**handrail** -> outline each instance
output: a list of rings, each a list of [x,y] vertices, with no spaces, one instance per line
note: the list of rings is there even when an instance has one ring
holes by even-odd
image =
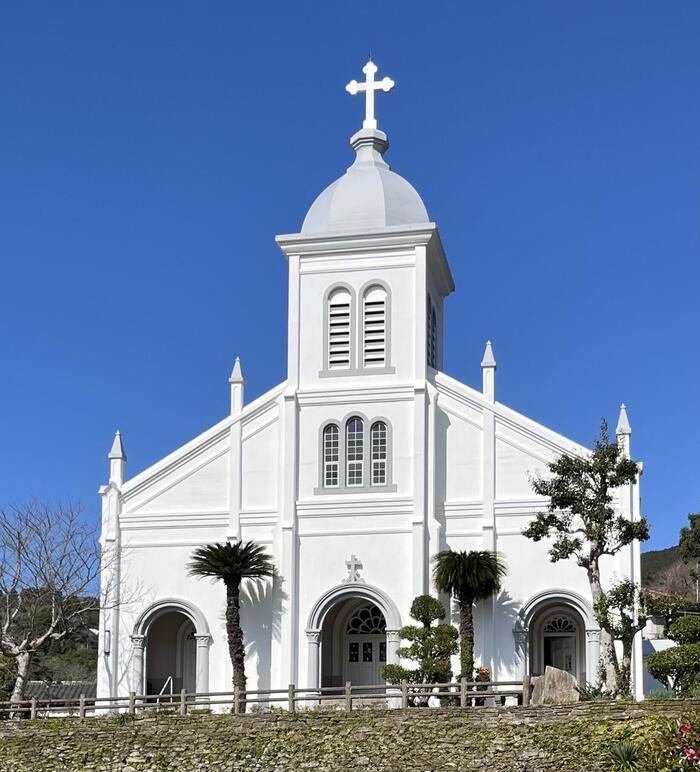
[[[247,705],[285,703],[289,712],[295,712],[298,706],[307,707],[333,701],[349,711],[353,709],[353,703],[357,700],[363,702],[385,700],[388,708],[408,708],[411,704],[426,705],[433,698],[447,698],[450,705],[465,708],[480,707],[507,698],[517,698],[518,705],[529,706],[531,687],[529,675],[521,681],[466,681],[433,684],[402,681],[398,684],[353,684],[347,681],[344,685],[331,687],[298,687],[291,683],[286,689],[241,690],[236,686],[233,691],[195,692],[180,691],[179,696],[174,693],[174,679],[169,675],[158,694],[139,694],[132,692],[127,696],[93,697],[80,696],[79,700],[59,699],[55,700],[34,698],[17,701],[0,701],[0,719],[25,714],[32,718],[59,712],[77,716],[81,719],[91,716],[127,711],[133,714],[162,707],[161,702],[167,693],[170,706],[184,716],[189,709],[225,705],[229,705],[234,713],[243,713]]]

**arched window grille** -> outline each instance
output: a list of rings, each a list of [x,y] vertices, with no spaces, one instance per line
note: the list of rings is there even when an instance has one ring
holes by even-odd
[[[338,288],[330,294],[328,301],[327,317],[328,369],[348,369],[351,365],[352,325],[351,318],[352,299],[349,291],[343,288]]]
[[[348,419],[346,426],[346,483],[348,487],[355,487],[363,485],[364,442],[364,425],[361,418],[355,416]]]
[[[386,485],[387,481],[387,456],[388,450],[387,427],[383,421],[377,421],[372,425],[370,433],[371,447],[371,485]]]
[[[339,486],[339,427],[333,424],[329,424],[324,430],[323,435],[323,486],[330,488]]]
[[[550,619],[545,626],[543,632],[546,634],[563,634],[576,633],[576,628],[572,620],[565,616],[555,616]]]
[[[365,367],[386,366],[386,353],[387,347],[386,335],[387,331],[386,316],[387,305],[386,300],[386,292],[383,287],[375,286],[368,289],[365,293],[363,299],[363,363]]]
[[[383,614],[376,605],[368,605],[360,608],[349,621],[346,630],[346,634],[352,635],[371,634],[386,634],[386,623]]]
[[[429,294],[427,300],[426,322],[427,328],[427,363],[430,367],[437,368],[437,317],[435,307]]]

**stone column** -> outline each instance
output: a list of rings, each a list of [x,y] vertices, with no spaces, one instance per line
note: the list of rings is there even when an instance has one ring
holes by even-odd
[[[132,689],[138,694],[145,694],[145,677],[144,658],[146,639],[146,635],[131,635],[132,647]]]
[[[400,636],[398,630],[390,630],[386,629],[386,665],[399,665],[399,660],[398,650],[400,645]],[[394,709],[401,707],[401,698],[397,695],[401,694],[398,688],[387,688],[387,694],[388,698],[387,703],[388,707]]]
[[[307,651],[308,673],[307,683],[309,688],[318,688],[320,685],[320,650],[321,630],[313,629],[306,629],[307,641]]]
[[[593,684],[597,682],[599,662],[600,660],[600,651],[601,633],[600,629],[586,629],[586,681]]]
[[[400,644],[400,636],[398,630],[392,630],[386,629],[386,663],[399,665],[399,658],[398,651]]]
[[[197,693],[205,693],[209,691],[209,648],[212,637],[208,634],[195,634],[196,646],[196,675],[195,688]]]

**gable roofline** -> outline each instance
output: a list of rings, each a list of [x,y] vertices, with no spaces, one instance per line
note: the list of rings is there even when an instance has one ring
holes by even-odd
[[[286,387],[287,381],[285,380],[248,404],[244,406],[242,412],[234,417],[228,416],[156,462],[125,482],[122,487],[122,495],[124,499],[129,498],[149,486],[156,480],[166,476],[193,456],[197,454],[226,437],[233,425],[238,422],[244,422],[254,417],[257,413],[266,408],[283,393]]]
[[[579,456],[584,456],[590,453],[590,449],[510,408],[499,402],[492,402],[485,398],[483,393],[451,377],[440,371],[434,371],[433,382],[438,391],[459,401],[463,401],[478,410],[488,409],[492,411],[501,422],[512,425],[518,429],[527,433],[550,446],[550,449],[556,452]]]

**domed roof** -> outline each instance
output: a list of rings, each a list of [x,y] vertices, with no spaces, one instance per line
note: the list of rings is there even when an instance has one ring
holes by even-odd
[[[422,200],[412,185],[399,175],[391,171],[383,156],[388,147],[387,135],[376,129],[364,128],[352,137],[351,144],[356,152],[355,161],[342,176],[325,189],[312,204],[304,220],[301,231],[304,235],[334,231],[359,231],[390,226],[419,224],[429,222],[428,214]]]

